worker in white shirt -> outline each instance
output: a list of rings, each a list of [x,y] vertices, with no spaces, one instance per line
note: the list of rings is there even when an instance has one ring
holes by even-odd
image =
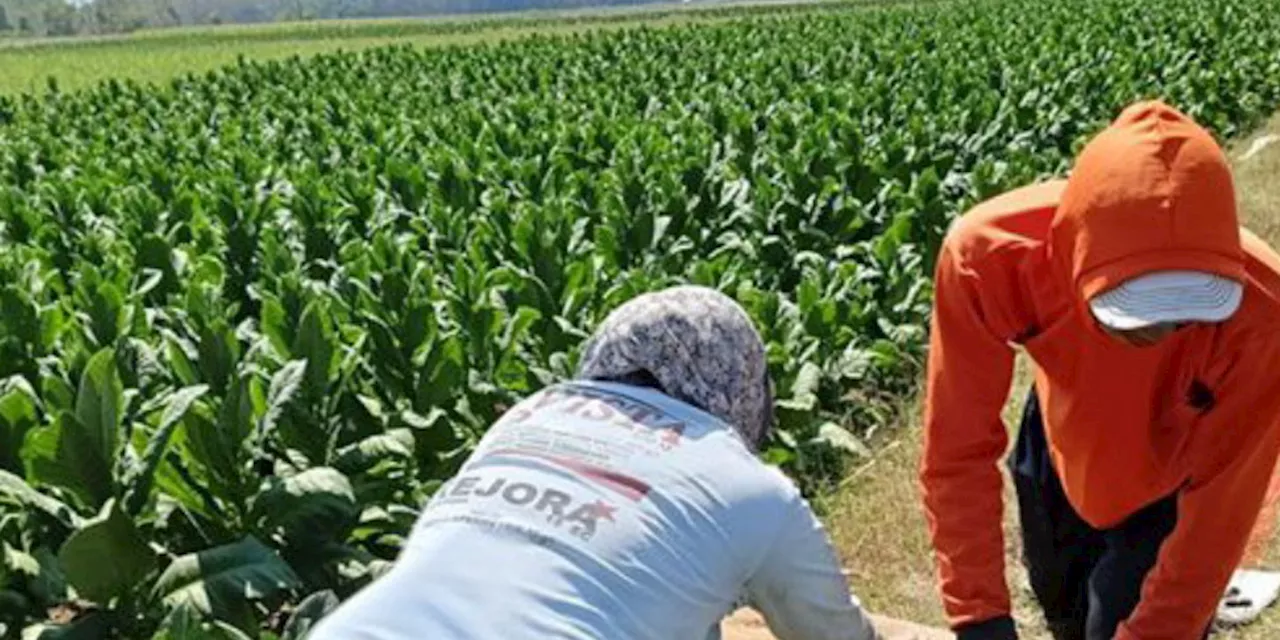
[[[612,312],[586,346],[576,379],[544,389],[510,409],[495,423],[459,473],[439,489],[425,508],[393,569],[319,623],[311,640],[487,639],[700,640],[719,637],[719,620],[734,609],[741,596],[763,614],[773,634],[782,640],[874,640],[876,630],[851,593],[823,528],[790,480],[755,455],[771,428],[773,399],[762,340],[745,312],[731,299],[710,289],[684,286],[640,296]]]

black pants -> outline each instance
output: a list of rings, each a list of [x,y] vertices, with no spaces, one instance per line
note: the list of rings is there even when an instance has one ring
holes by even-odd
[[[1024,550],[1023,561],[1028,570],[1033,591],[1042,607],[1055,640],[1112,640],[1118,625],[1127,618],[1139,602],[1142,583],[1155,563],[1159,549],[1177,522],[1176,496],[1169,496],[1142,509],[1112,529],[1098,530],[1083,521],[1067,501],[1058,475],[1051,463],[1039,403],[1033,391],[1027,403],[1016,443],[1009,460],[1018,498]]]

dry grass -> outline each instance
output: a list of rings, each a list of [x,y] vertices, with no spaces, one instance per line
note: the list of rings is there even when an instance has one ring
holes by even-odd
[[[1246,226],[1268,240],[1273,246],[1280,245],[1280,115],[1276,115],[1264,130],[1235,146],[1232,151],[1235,162],[1235,172],[1242,214]],[[1267,146],[1262,147],[1245,160],[1245,155],[1255,148],[1255,142],[1264,142],[1264,138],[1271,143]]]
[[[858,469],[827,505],[827,526],[843,558],[854,590],[872,612],[939,626],[943,621],[934,588],[926,527],[918,496],[915,469],[921,447],[918,429],[909,429],[884,447],[871,464]],[[908,417],[916,425],[918,411]]]
[[[946,626],[936,589],[933,563],[923,514],[920,504],[916,471],[922,447],[918,407],[903,418],[911,426],[902,430],[898,438],[886,445],[874,462],[854,473],[839,493],[823,504],[828,513],[827,526],[844,560],[854,590],[871,611],[885,615],[937,626]],[[1042,637],[1041,619],[1033,606],[1023,567],[1015,559],[1018,553],[1016,510],[1006,509],[1006,575],[1015,600],[1015,615],[1024,638],[1032,639]],[[1005,412],[1006,424],[1015,425],[1031,380],[1024,362],[1020,361]],[[1006,482],[1006,504],[1013,504],[1012,488]]]
[[[852,587],[867,606],[877,613],[942,626],[944,619],[934,583],[934,570],[917,488],[916,471],[921,448],[918,408],[904,417],[907,424],[869,467],[855,471],[840,492],[826,501],[828,527],[850,573]],[[1280,114],[1261,131],[1230,148],[1244,224],[1275,246],[1280,247]],[[1024,640],[1048,639],[1018,559],[1016,509],[1006,508],[1007,577],[1015,600],[1015,614]],[[1273,640],[1280,637],[1280,605],[1251,626],[1219,633],[1221,640]],[[1022,362],[1011,393],[1005,416],[1007,424],[1016,425],[1019,407],[1031,380]],[[1270,550],[1268,567],[1280,567],[1280,536]],[[1256,141],[1268,136],[1277,136],[1270,145],[1244,159]],[[1006,506],[1013,506],[1012,493],[1006,484]]]

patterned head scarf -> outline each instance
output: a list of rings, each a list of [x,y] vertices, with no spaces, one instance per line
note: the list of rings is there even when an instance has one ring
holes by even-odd
[[[664,393],[708,412],[731,424],[755,448],[765,440],[773,421],[773,400],[763,341],[745,311],[732,299],[712,289],[694,286],[679,286],[635,297],[612,312],[598,328],[584,349],[577,377],[588,379],[618,379],[647,374],[657,381]]]

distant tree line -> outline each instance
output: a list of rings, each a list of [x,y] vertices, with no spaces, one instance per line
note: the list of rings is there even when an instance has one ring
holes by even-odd
[[[176,7],[167,0],[98,0],[78,5],[59,0],[0,0],[0,37],[43,36],[64,36],[84,34],[116,33],[134,30],[143,27],[182,24],[181,16],[176,13]]]
[[[637,4],[654,0],[89,0],[75,5],[64,0],[0,0],[0,37],[60,36],[125,33],[140,29],[170,26],[343,18],[413,16]]]

